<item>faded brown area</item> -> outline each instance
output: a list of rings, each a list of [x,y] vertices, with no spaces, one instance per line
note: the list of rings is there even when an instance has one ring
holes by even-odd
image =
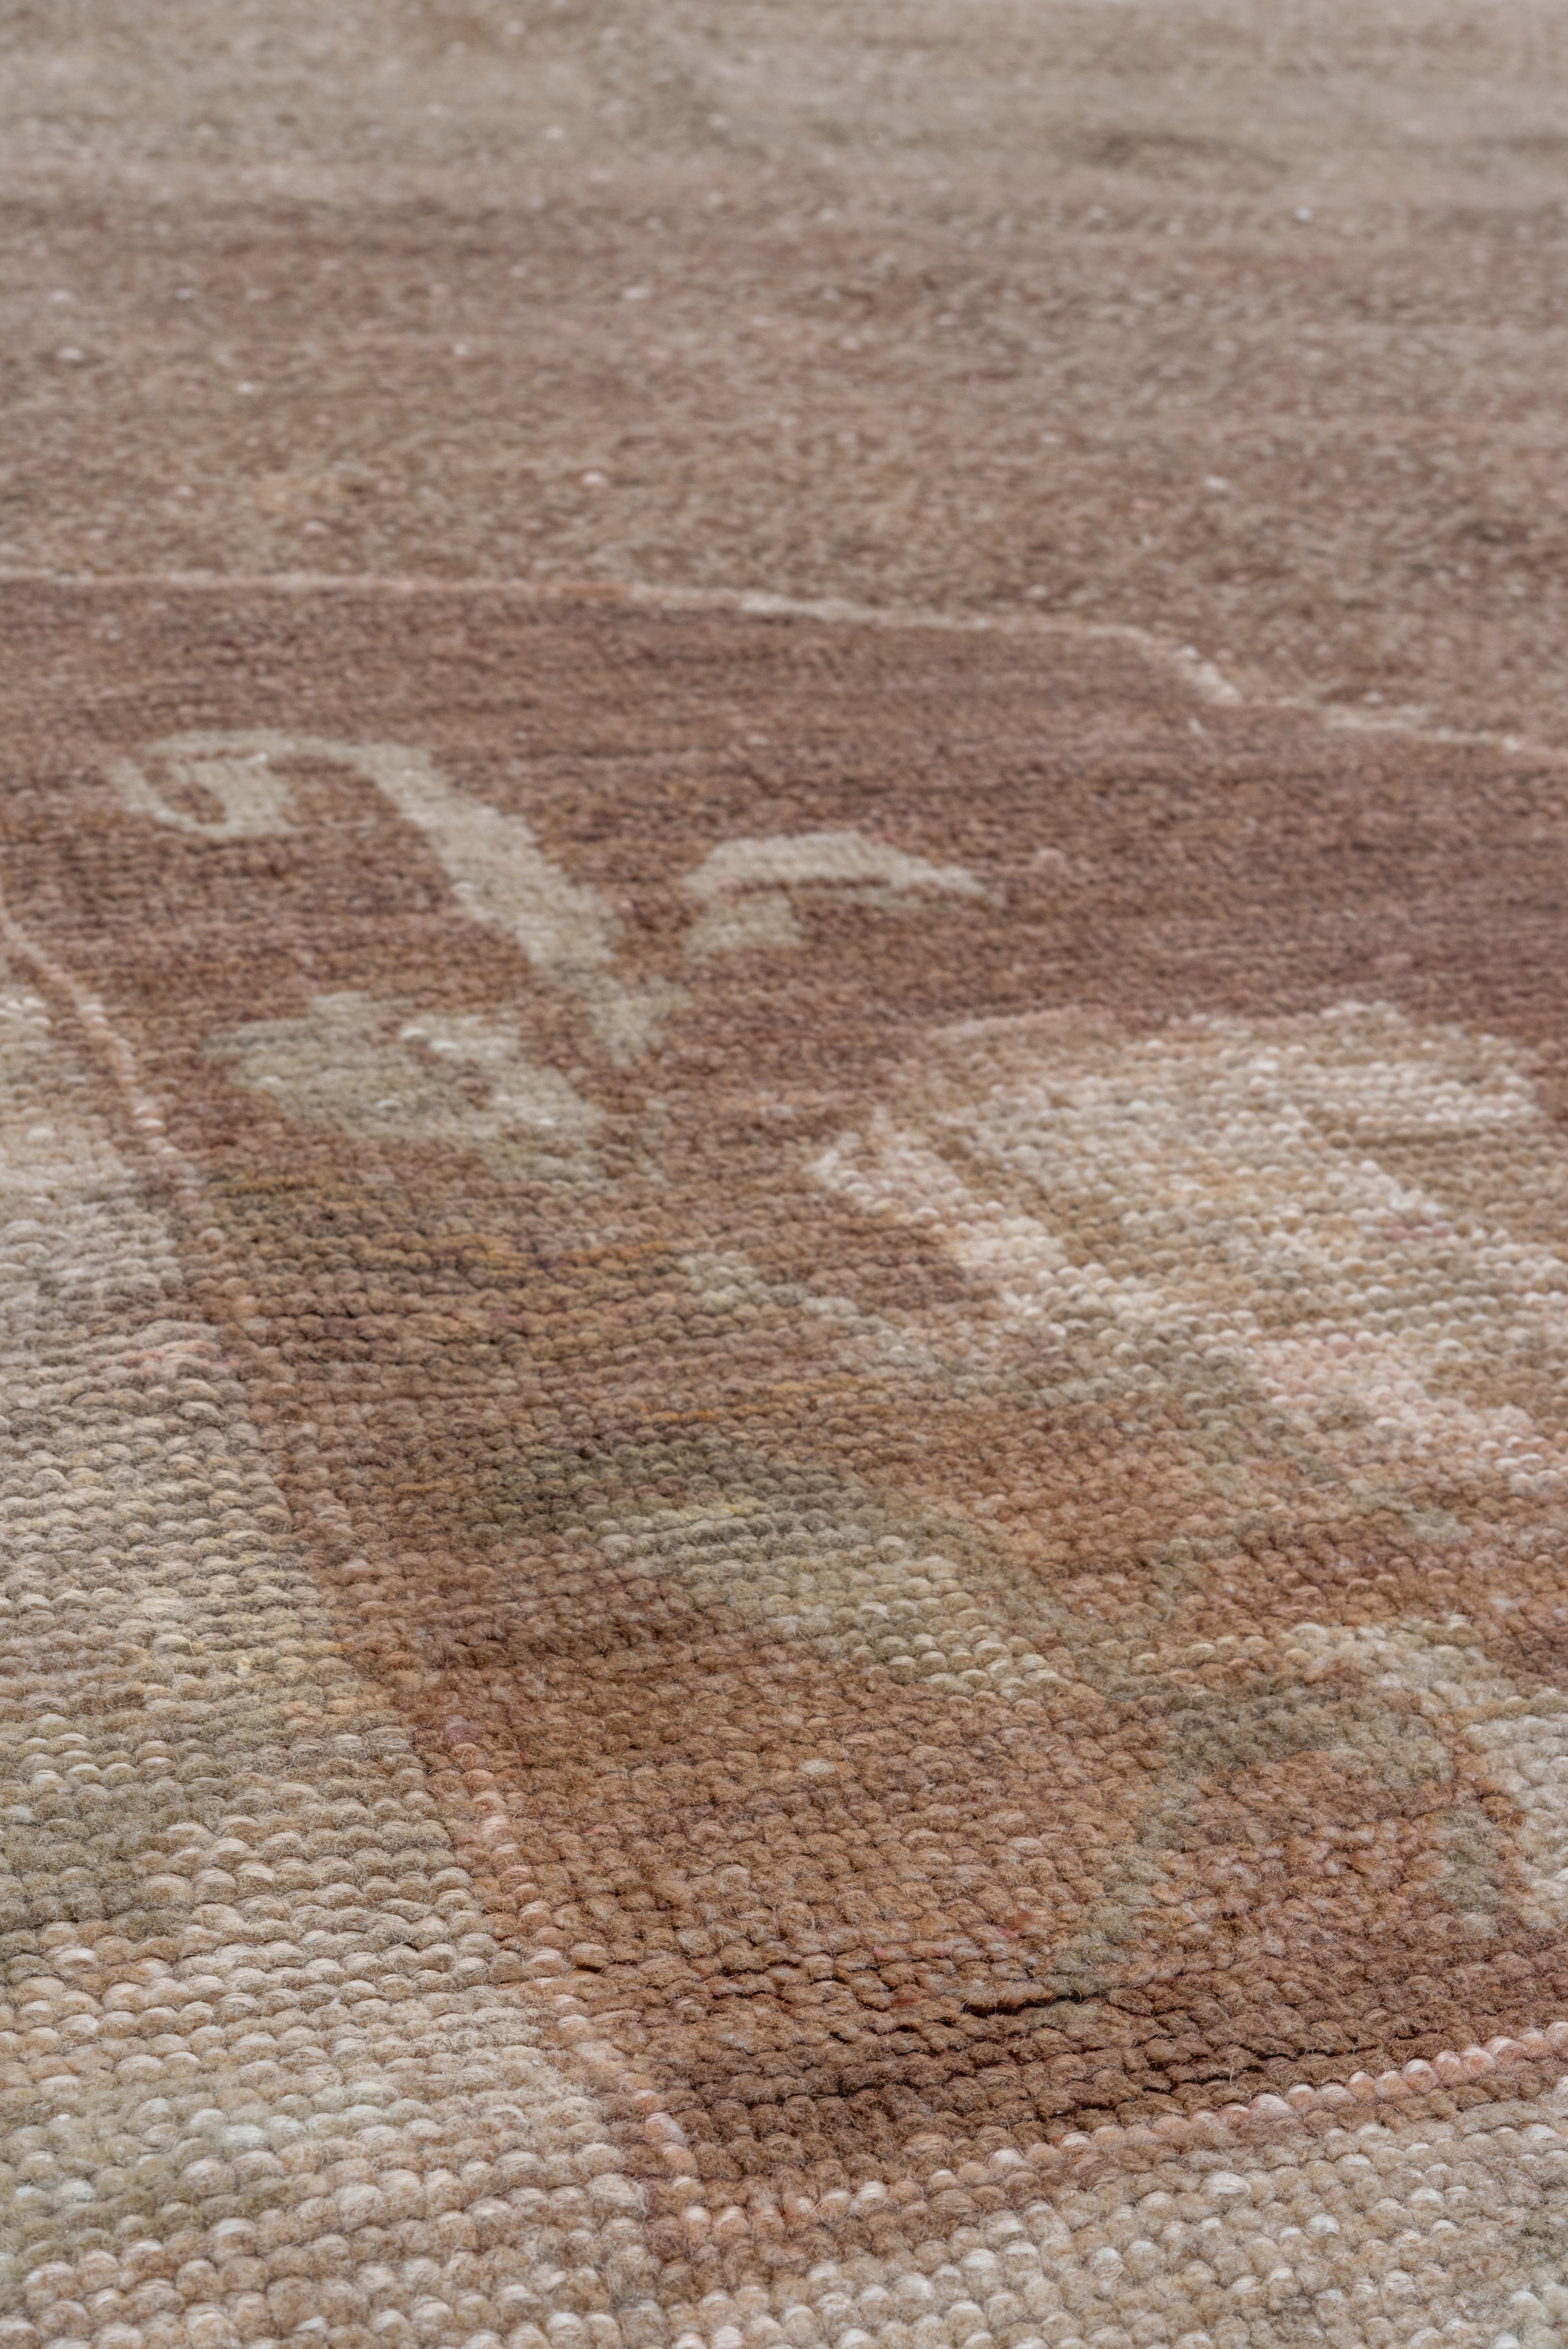
[[[800,8],[510,0],[354,9],[17,4],[0,90],[0,562],[3,881],[9,907],[54,958],[49,1009],[117,1099],[101,1030],[73,1014],[57,966],[99,997],[199,1184],[173,1197],[192,1315],[218,1325],[351,1665],[409,1722],[510,1973],[570,1986],[626,2085],[604,2091],[676,2323],[717,2283],[964,2233],[1017,2193],[982,2163],[995,2147],[1388,2066],[1568,2013],[1568,1939],[1531,1903],[1521,1809],[1451,1723],[1353,1645],[1358,1634],[1471,1617],[1462,1651],[1537,1702],[1568,1664],[1561,1515],[1469,1452],[1379,1483],[1354,1474],[1367,1414],[1290,1415],[1222,1357],[1140,1401],[1084,1336],[998,1335],[994,1283],[930,1229],[861,1214],[809,1167],[879,1102],[916,1117],[934,1031],[1050,1009],[1129,1039],[1195,1011],[1277,1019],[1352,996],[1502,1035],[1561,1117],[1562,771],[1565,725],[1561,270],[1568,215],[1562,12],[1295,0]],[[257,727],[416,744],[614,905],[629,973],[691,989],[642,1061],[614,1060],[584,998],[460,915],[431,843],[342,766],[295,767],[296,832],[214,845],[126,812],[102,770],[174,731]],[[985,903],[793,892],[800,945],[691,968],[681,876],[737,836],[849,827],[979,878]],[[404,1022],[492,1019],[593,1118],[566,1169],[452,1138],[486,1077],[441,1063],[448,1128],[368,1138]],[[968,636],[625,607],[621,584],[769,591],[1005,620],[1130,623],[1219,660],[1249,700],[1219,708],[1126,643],[1048,629]],[[1542,1249],[1557,1245],[1565,1158],[1550,1126],[1528,1153],[1377,1140],[1389,1172]],[[328,1029],[375,1040],[343,1124],[247,1081],[239,1033],[308,1027],[322,996],[367,1006]],[[1463,1399],[1561,1432],[1568,1387],[1540,1338],[1470,1376]],[[650,2098],[680,2119],[712,2208],[740,2204],[754,2230],[693,2230],[643,2125]],[[922,1684],[875,1607],[917,1587],[951,1670]],[[439,579],[443,595],[255,593],[242,574]],[[133,1713],[150,1689],[80,1642],[57,1650],[88,1703]],[[1317,726],[1316,707],[1494,732],[1492,746]],[[380,1902],[428,1897],[412,1859],[354,1843],[353,1870]],[[1064,1209],[1078,1262],[1120,1262],[1117,1201]],[[1006,1650],[1049,1668],[1032,1692],[995,1696],[954,1676]],[[313,2268],[273,2309],[367,2340]],[[1433,2092],[1430,2111],[1553,2085],[1547,2064]],[[588,585],[599,598],[463,594],[463,581]],[[1353,1643],[1309,1663],[1290,1639],[1307,1618]],[[845,2214],[863,2178],[902,2198]],[[29,1893],[54,1898],[46,1833]]]
[[[1385,2067],[1561,2013],[1568,1996],[1563,1930],[1524,1921],[1513,1812],[1459,1740],[1351,1659],[1305,1676],[1285,1636],[1305,1616],[1343,1627],[1472,1612],[1493,1661],[1528,1682],[1561,1672],[1562,1565],[1556,1522],[1489,1471],[1436,1463],[1429,1483],[1368,1496],[1222,1361],[1150,1404],[1109,1392],[1076,1338],[965,1354],[990,1290],[935,1235],[857,1214],[809,1171],[832,1136],[900,1092],[899,1065],[936,1023],[954,1085],[954,1022],[1071,1000],[1089,1036],[1205,1009],[1274,1016],[1377,992],[1421,1018],[1497,1028],[1552,1073],[1563,1009],[1553,936],[1568,869],[1556,769],[1522,753],[1326,732],[1301,715],[1214,707],[1131,647],[1046,628],[1014,636],[633,611],[611,602],[116,590],[10,589],[5,862],[12,910],[106,1005],[203,1184],[191,1302],[219,1323],[354,1662],[405,1709],[501,1934],[561,1979],[681,2117],[706,2178],[813,2195],[932,2166],[919,2140],[945,2134],[930,2208],[996,2142]],[[214,844],[125,810],[102,765],[184,729],[267,726],[428,747],[460,790],[526,816],[550,855],[615,902],[629,972],[691,987],[645,1059],[617,1066],[571,994],[459,909],[428,843],[342,766],[299,764],[294,833]],[[454,1143],[329,1132],[236,1081],[221,1040],[348,988],[400,1006],[507,1015],[533,1057],[597,1108],[592,1180],[513,1180]],[[897,905],[799,889],[800,948],[738,957],[717,986],[682,960],[683,875],[735,837],[839,827],[971,871],[991,895]],[[908,1571],[932,1551],[953,1564],[960,1634],[1037,1651],[1056,1675],[1046,1697],[1005,1702],[902,1681],[853,1609],[890,1554]],[[827,1541],[841,1559],[842,1619],[781,1631],[751,1603],[769,1563]],[[1430,1526],[1442,1514],[1507,1546],[1515,1608],[1494,1635],[1489,1558]],[[470,1827],[477,1796],[503,1796],[522,1857],[495,1873]],[[730,1582],[706,1573],[702,1527],[723,1521],[749,1544]],[[647,2156],[655,2244],[672,2261],[688,2250]],[[1086,1206],[1074,1239],[1087,1263],[1116,1236]]]
[[[977,610],[1039,608],[1149,626],[1264,678],[1274,691],[1563,739],[1566,699],[1560,285],[1568,188],[1563,16],[1541,2],[1477,12],[1450,0],[1222,0],[1222,4],[732,8],[508,0],[322,12],[285,0],[242,7],[10,7],[0,172],[8,432],[0,482],[0,561],[74,570],[286,569],[701,583]]]

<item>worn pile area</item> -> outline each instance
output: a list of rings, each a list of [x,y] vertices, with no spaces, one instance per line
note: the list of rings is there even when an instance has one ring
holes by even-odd
[[[1568,485],[1562,400],[1568,16],[1553,0],[14,0],[0,8],[0,2349],[1568,2349]]]
[[[1561,1689],[1568,1571],[1562,762],[1548,752],[1321,725],[1127,636],[526,595],[28,585],[5,595],[5,1646],[0,1688],[5,2143],[13,2211],[0,2343],[169,2349],[276,2341],[465,2349],[1030,2349],[1560,2341],[1568,2251],[1568,1706]]]

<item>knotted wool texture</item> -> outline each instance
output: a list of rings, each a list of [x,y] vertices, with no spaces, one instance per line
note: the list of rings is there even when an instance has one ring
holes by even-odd
[[[1114,633],[525,593],[104,584],[5,588],[1,1070],[5,1378],[0,2070],[8,2202],[0,2349],[1288,2349],[1311,2342],[1541,2349],[1568,2338],[1568,1515],[1564,761],[1531,746],[1371,730],[1248,700],[1194,659]]]

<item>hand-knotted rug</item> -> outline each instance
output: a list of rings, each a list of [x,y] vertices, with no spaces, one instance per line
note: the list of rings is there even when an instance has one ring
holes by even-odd
[[[514,593],[101,582],[5,588],[3,1121],[5,1276],[3,2147],[12,2206],[0,2347],[404,2349],[1224,2349],[1325,2342],[1539,2348],[1568,2338],[1568,1515],[1564,765],[1525,744],[1354,729],[1245,700],[1196,661],[1116,634]]]

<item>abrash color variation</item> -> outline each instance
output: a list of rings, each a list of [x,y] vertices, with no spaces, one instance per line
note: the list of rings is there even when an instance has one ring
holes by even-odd
[[[11,2207],[0,2349],[1290,2349],[1307,2342],[1543,2349],[1568,2337],[1568,1514],[1564,761],[1526,744],[1342,725],[1259,702],[1129,634],[565,594],[103,583],[5,586],[0,1040],[5,1377],[0,2084]]]

